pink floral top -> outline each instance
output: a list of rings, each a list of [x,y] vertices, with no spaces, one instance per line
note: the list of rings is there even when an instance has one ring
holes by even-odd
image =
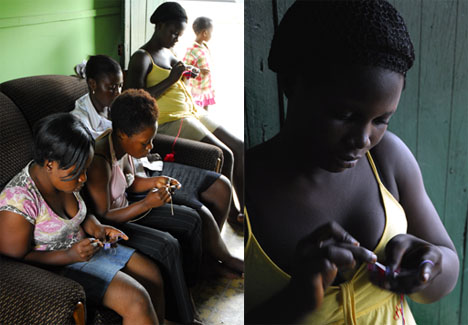
[[[192,96],[196,104],[202,107],[216,104],[215,103],[215,92],[212,83],[212,74],[211,72],[204,74],[199,74],[196,79],[191,78],[189,79],[190,83]],[[210,70],[211,62],[210,64],[211,58],[210,51],[205,41],[201,44],[194,42],[193,46],[188,48],[183,61],[185,64],[194,66],[200,69],[205,69]]]
[[[39,191],[29,173],[31,162],[8,183],[0,194],[0,211],[6,210],[21,215],[34,226],[33,250],[48,251],[66,249],[70,248],[73,244],[85,238],[85,233],[80,225],[86,216],[86,205],[78,192],[74,193],[77,200],[79,208],[76,216],[70,219],[65,219],[57,215],[48,205]]]

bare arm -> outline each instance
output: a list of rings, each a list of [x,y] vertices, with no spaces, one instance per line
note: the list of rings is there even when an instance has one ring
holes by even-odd
[[[135,179],[133,183],[129,188],[130,192],[139,193],[145,192],[154,188],[164,188],[168,186],[176,186],[177,189],[181,187],[181,185],[176,179],[165,176],[147,177],[143,177],[135,176]]]
[[[109,163],[103,158],[95,154],[92,164],[88,169],[88,179],[86,185],[87,191],[91,200],[90,205],[94,207],[94,212],[103,219],[119,223],[128,221],[144,213],[153,207],[157,207],[162,205],[169,200],[168,193],[158,192],[150,192],[144,199],[127,206],[128,207],[111,209],[111,196],[109,186],[110,188],[111,171]]]
[[[147,90],[153,97],[158,98],[170,87],[179,80],[182,74],[185,69],[185,65],[181,62],[176,63],[172,68],[169,76],[158,84],[151,87],[146,88],[146,80],[147,74],[152,70],[152,61],[148,54],[141,49],[133,54],[130,60],[128,69],[124,83],[124,89],[134,88]]]
[[[396,136],[390,133],[385,135],[377,151],[379,155],[385,152],[385,157],[392,157],[390,162],[397,185],[400,203],[404,209],[407,217],[409,234],[424,242],[419,243],[414,239],[408,237],[410,242],[417,243],[409,248],[402,238],[396,238],[396,244],[392,243],[396,248],[392,255],[393,263],[398,263],[403,252],[414,255],[417,259],[419,253],[421,260],[432,259],[435,265],[427,264],[422,271],[428,273],[428,280],[421,287],[421,289],[410,295],[412,299],[420,303],[429,303],[439,300],[450,292],[456,284],[459,270],[459,260],[454,246],[435,208],[426,192],[418,163],[406,145]]]
[[[33,235],[34,226],[30,223],[21,215],[8,211],[0,211],[0,253],[4,254],[11,257],[41,264],[56,265],[66,265],[77,262],[87,260],[100,248],[91,246],[91,239],[84,239],[70,248],[65,250],[47,251],[34,251],[31,246]]]

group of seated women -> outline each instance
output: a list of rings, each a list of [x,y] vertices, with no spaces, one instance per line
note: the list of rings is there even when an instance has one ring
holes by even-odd
[[[140,159],[151,153],[161,111],[155,96],[143,89],[129,89],[121,93],[124,83],[122,69],[116,61],[106,55],[95,55],[88,60],[85,71],[89,92],[76,101],[75,109],[70,113],[57,113],[46,117],[35,123],[33,158],[6,186],[0,194],[0,253],[50,268],[80,283],[85,290],[88,301],[106,306],[121,315],[124,323],[141,324],[157,324],[172,321],[187,324],[198,323],[188,288],[194,285],[202,275],[219,274],[235,277],[243,276],[244,262],[230,253],[221,237],[220,232],[231,208],[232,189],[230,179],[218,173],[171,162],[164,162],[162,171],[145,170],[143,174],[135,172],[135,164],[142,169]]]

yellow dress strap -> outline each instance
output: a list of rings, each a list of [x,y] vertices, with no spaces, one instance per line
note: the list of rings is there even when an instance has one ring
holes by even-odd
[[[154,67],[156,65],[151,54],[146,50],[142,48],[139,49],[141,50],[149,56]]]
[[[368,158],[369,163],[379,185],[382,184],[376,167],[372,157],[369,151],[367,151],[366,154],[367,160]]]
[[[280,268],[265,252],[258,241],[255,237],[252,231],[251,225],[246,207],[244,209],[245,216],[247,221],[248,237],[248,238],[245,249],[246,253],[248,253],[251,249],[255,249],[259,251],[264,259],[265,259],[272,268],[283,277],[289,279],[291,278],[291,276]]]

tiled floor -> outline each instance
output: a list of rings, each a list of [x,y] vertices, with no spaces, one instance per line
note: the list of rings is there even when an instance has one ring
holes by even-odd
[[[244,323],[244,279],[230,279],[222,278],[217,280],[204,281],[197,286],[193,291],[194,299],[200,316],[200,320],[207,325],[217,325],[221,324],[234,325],[240,325]],[[243,258],[243,237],[241,233],[235,231],[227,222],[222,231],[222,235],[228,247],[233,255]]]

